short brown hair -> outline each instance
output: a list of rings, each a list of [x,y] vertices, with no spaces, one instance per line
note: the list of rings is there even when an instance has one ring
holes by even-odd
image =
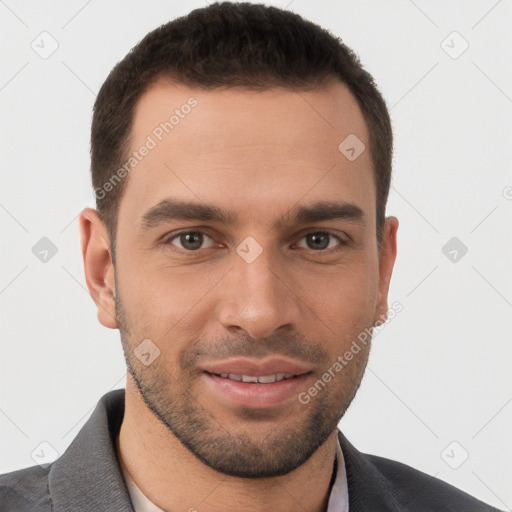
[[[325,79],[335,77],[347,85],[359,104],[368,128],[376,189],[377,239],[381,242],[392,169],[392,130],[387,107],[370,74],[364,70],[357,56],[340,40],[324,29],[291,12],[259,4],[222,2],[194,10],[187,15],[166,23],[148,34],[113,68],[100,90],[94,105],[91,135],[91,174],[98,212],[108,228],[111,242],[114,246],[119,203],[127,179],[108,187],[108,193],[102,188],[127,159],[135,106],[143,93],[158,79],[165,77],[187,86],[205,89],[240,86],[256,89],[265,89],[275,86],[303,89],[310,89],[321,84]]]

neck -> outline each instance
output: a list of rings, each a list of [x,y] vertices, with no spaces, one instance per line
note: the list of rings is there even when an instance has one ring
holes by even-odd
[[[206,510],[210,512],[255,511],[291,512],[298,509],[310,512],[320,512],[326,510],[329,497],[329,489],[336,450],[337,435],[336,430],[307,462],[287,475],[276,477],[256,479],[248,479],[229,476],[215,471],[196,458],[152,413],[144,403],[132,380],[128,377],[125,398],[125,413],[117,444],[119,458],[132,479],[150,501],[164,510]]]

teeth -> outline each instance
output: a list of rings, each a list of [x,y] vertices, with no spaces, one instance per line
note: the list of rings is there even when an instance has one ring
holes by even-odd
[[[263,376],[253,376],[223,373],[221,373],[219,377],[225,378],[236,381],[241,381],[247,383],[264,383],[264,384],[277,382],[285,379],[289,379],[295,376],[292,374],[287,374],[281,373]]]
[[[250,376],[242,375],[242,381],[245,382],[258,382],[258,377],[254,376]]]
[[[263,383],[272,383],[276,381],[276,375],[270,375],[266,376],[261,376],[258,378],[258,382]]]

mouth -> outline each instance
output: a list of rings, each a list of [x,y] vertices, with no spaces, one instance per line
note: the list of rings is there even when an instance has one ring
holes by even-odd
[[[218,374],[214,373],[210,373],[210,375],[214,375],[220,378],[234,381],[238,382],[249,383],[270,384],[281,381],[295,378],[301,376],[299,375],[280,373],[258,376],[254,376],[241,374],[227,373],[222,373]]]
[[[233,410],[240,409],[274,409],[291,405],[297,399],[298,395],[306,386],[313,373],[310,367],[304,363],[278,357],[260,360],[241,358],[224,360],[203,365],[202,369],[203,381],[211,401]]]
[[[286,358],[279,356],[271,356],[263,359],[241,358],[229,358],[225,360],[208,362],[203,365],[201,369],[207,373],[218,376],[221,378],[248,383],[262,383],[264,384],[277,382],[299,376],[311,371],[311,366],[303,362]]]

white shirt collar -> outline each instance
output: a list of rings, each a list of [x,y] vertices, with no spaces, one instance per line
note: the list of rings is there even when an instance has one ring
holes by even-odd
[[[338,437],[337,439],[336,453],[337,469],[336,477],[332,487],[328,503],[327,512],[348,512],[348,491],[345,465],[342,451]],[[120,462],[123,474],[135,512],[166,512],[157,506],[147,498],[131,478],[121,461]]]
[[[333,485],[331,491],[328,503],[327,512],[348,512],[349,508],[348,493],[348,489],[345,464],[341,447],[338,436],[336,436],[337,440],[336,447],[337,470],[336,477]]]

